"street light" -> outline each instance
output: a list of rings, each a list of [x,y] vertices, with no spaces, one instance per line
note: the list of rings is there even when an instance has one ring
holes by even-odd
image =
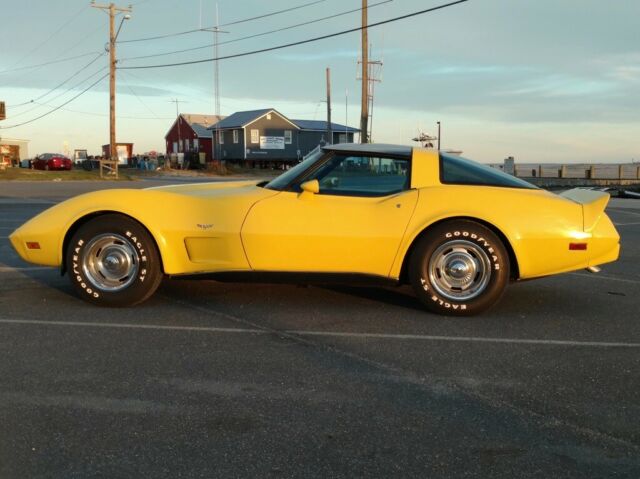
[[[125,14],[121,20],[121,21],[118,28],[114,38],[114,42],[116,41],[123,24],[125,20],[129,20],[131,17],[131,15],[127,14]]]

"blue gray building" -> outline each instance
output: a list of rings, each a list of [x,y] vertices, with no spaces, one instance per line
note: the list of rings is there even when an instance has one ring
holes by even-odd
[[[248,166],[279,166],[296,163],[320,144],[327,144],[327,121],[289,119],[273,108],[265,109],[237,112],[227,117],[209,128],[214,132],[213,156],[234,163],[239,163]],[[360,130],[332,122],[332,143],[354,143],[354,135]]]

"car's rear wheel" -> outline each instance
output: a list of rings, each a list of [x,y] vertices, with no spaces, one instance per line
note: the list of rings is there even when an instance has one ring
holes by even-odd
[[[417,296],[429,310],[442,314],[461,316],[473,315],[483,312],[499,301],[509,280],[509,256],[500,238],[488,228],[476,222],[465,220],[454,220],[437,225],[420,238],[414,248],[409,263],[409,277]]]
[[[130,218],[122,215],[109,214],[94,218],[81,226],[73,236],[66,251],[66,264],[72,285],[82,299],[97,305],[118,307],[134,305],[148,299],[156,290],[162,279],[162,271],[159,253],[153,239],[143,226]]]

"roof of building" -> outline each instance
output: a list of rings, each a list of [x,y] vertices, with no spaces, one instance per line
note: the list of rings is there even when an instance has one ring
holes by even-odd
[[[298,126],[302,130],[325,131],[327,130],[327,121],[321,120],[306,120],[292,119],[291,121]],[[332,130],[334,132],[344,132],[345,130],[350,133],[356,133],[361,130],[347,126],[331,122]]]
[[[322,147],[323,150],[327,150],[339,152],[352,153],[380,154],[410,159],[412,152],[412,146],[372,143],[367,144],[345,143],[339,143],[341,144],[327,145]]]
[[[212,132],[208,128],[225,119],[227,117],[220,115],[184,114],[184,113],[180,115],[190,126],[199,137],[206,138],[212,138]]]
[[[219,122],[216,126],[216,128],[223,129],[240,128],[252,122],[270,112],[275,112],[287,119],[273,108],[268,108],[266,109],[244,111],[236,112]]]

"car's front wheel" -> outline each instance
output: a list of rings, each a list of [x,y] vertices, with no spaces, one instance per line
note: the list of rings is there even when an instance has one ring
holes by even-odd
[[[134,305],[148,299],[156,290],[162,279],[162,271],[159,253],[153,239],[144,227],[129,217],[116,214],[109,214],[94,218],[81,226],[70,240],[66,254],[66,264],[72,285],[82,299],[97,305],[117,307]]]
[[[478,223],[467,220],[454,220],[437,225],[421,237],[412,252],[409,265],[409,275],[411,283],[418,297],[429,310],[441,314],[465,316],[481,313],[495,304],[500,299],[509,280],[509,256],[500,238],[488,228]]]

